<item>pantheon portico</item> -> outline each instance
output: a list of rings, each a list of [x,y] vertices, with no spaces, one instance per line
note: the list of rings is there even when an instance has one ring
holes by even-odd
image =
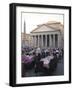
[[[50,22],[45,24],[39,25],[38,26],[38,27],[33,30],[32,30],[31,34],[32,40],[32,46],[34,47],[47,48],[63,48],[64,44],[63,46],[64,42],[63,32],[64,30],[63,29],[63,25],[59,22],[54,22],[50,23]]]

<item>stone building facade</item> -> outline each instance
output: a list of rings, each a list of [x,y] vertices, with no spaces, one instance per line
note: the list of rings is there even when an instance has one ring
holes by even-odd
[[[32,37],[29,35],[31,34],[21,33],[21,37],[22,47],[26,47],[26,46],[30,47],[32,44],[33,46],[32,41]]]
[[[32,46],[34,47],[47,48],[63,48],[64,46],[64,28],[63,24],[62,24],[59,22],[49,22],[47,23],[36,26],[38,27],[36,28],[33,30],[32,30],[30,34],[32,38]]]

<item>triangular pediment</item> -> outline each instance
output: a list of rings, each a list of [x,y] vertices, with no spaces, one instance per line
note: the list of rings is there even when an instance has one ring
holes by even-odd
[[[56,31],[56,29],[46,25],[42,25],[38,27],[31,32],[32,33],[43,32],[52,31]]]

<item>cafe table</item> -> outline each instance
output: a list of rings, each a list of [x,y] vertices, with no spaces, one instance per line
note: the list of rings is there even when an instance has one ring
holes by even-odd
[[[51,56],[47,56],[47,57],[40,60],[41,61],[43,61],[43,67],[47,68],[47,69],[51,68],[49,67],[50,61],[54,58],[51,54]]]

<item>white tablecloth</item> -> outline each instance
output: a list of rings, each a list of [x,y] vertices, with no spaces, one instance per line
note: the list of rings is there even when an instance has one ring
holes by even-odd
[[[43,65],[44,67],[49,68],[49,66],[50,60],[54,58],[53,56],[49,56],[47,57],[42,59],[39,61],[43,61]]]

